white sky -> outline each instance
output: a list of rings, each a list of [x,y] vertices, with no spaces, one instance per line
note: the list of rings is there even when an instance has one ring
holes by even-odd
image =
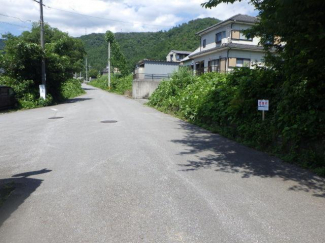
[[[212,17],[223,20],[239,13],[255,16],[257,13],[251,5],[245,0],[239,3],[231,4],[224,4],[212,9],[203,9],[200,4],[207,0],[111,0],[43,0],[44,8],[44,21],[55,27],[76,37],[81,35],[93,33],[103,33],[110,29],[113,32],[137,32],[167,30],[174,26],[184,23],[197,18]],[[31,26],[31,22],[39,22],[39,4],[32,0],[0,0],[0,35],[9,32],[16,35],[20,34],[23,30],[29,30]]]

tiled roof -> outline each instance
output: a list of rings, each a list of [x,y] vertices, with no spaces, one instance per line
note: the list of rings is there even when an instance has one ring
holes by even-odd
[[[258,20],[258,18],[252,16],[246,15],[238,14],[224,21],[236,21],[243,22],[252,23],[256,23]]]
[[[226,43],[228,44],[221,45],[214,48],[212,48],[199,52],[194,52],[189,55],[189,58],[192,58],[198,55],[221,49],[227,48],[228,49],[239,49],[243,50],[260,51],[264,51],[264,50],[263,46],[252,45],[242,44],[230,43]]]
[[[207,32],[206,31],[214,28],[225,23],[230,21],[239,22],[251,23],[253,24],[257,22],[258,22],[258,18],[252,16],[246,15],[238,14],[234,16],[233,16],[230,18],[218,23],[207,28],[203,30],[196,33],[198,35],[203,32]]]

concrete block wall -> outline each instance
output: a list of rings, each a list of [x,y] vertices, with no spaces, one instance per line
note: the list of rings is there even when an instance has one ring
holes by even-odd
[[[148,81],[144,80],[133,80],[132,91],[132,97],[136,99],[141,99],[150,97],[153,92],[157,89],[161,81],[162,80],[152,80]]]

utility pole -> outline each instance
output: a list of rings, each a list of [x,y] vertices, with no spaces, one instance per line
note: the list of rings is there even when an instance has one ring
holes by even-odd
[[[88,68],[87,59],[87,55],[86,58],[86,80],[84,81],[88,81]]]
[[[44,55],[45,53],[44,34],[44,28],[43,11],[43,7],[42,0],[39,1],[40,5],[40,38],[42,50]],[[42,83],[44,86],[45,93],[44,97],[46,98],[46,81],[45,64],[45,59],[42,55],[42,67],[41,71],[42,75]]]
[[[108,86],[110,90],[110,85],[111,81],[110,72],[111,67],[110,66],[110,42],[108,42]]]

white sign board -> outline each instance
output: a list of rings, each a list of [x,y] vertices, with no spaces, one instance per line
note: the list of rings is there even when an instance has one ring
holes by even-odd
[[[269,109],[269,100],[258,100],[258,110],[264,111],[268,111]]]
[[[46,97],[46,92],[45,85],[39,85],[40,97],[44,99],[45,101]]]

